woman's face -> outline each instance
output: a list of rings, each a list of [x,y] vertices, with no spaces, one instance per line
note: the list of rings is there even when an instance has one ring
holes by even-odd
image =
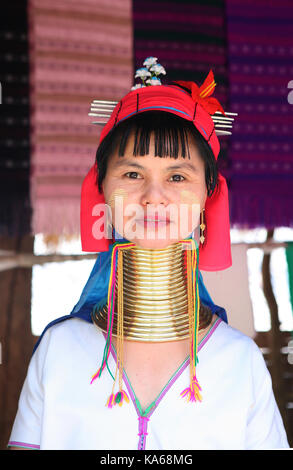
[[[200,211],[204,208],[207,195],[205,180],[205,167],[193,139],[189,137],[189,147],[190,159],[180,156],[176,159],[168,157],[162,158],[154,155],[154,146],[153,135],[150,141],[149,155],[133,156],[134,132],[129,137],[123,158],[118,156],[118,149],[113,153],[108,162],[106,175],[102,185],[106,203],[111,209],[112,223],[118,233],[141,248],[156,249],[162,249],[189,236],[199,224]]]

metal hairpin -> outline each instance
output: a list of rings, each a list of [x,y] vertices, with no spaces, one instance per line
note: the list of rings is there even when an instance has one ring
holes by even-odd
[[[118,102],[116,101],[93,100],[91,104],[89,116],[101,118],[92,122],[94,124],[106,124]],[[237,113],[225,112],[226,116],[222,115],[218,110],[212,117],[215,127],[216,135],[230,135],[233,133],[231,131],[233,126],[234,116],[238,115]]]

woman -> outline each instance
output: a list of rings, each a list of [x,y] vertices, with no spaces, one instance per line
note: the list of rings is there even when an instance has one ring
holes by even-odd
[[[211,71],[201,88],[190,82],[180,82],[168,85],[136,87],[118,103],[102,132],[96,162],[85,179],[82,190],[81,213],[81,233],[83,250],[99,252],[97,260],[79,301],[70,314],[48,325],[35,349],[21,395],[18,410],[9,443],[10,448],[61,449],[253,449],[286,448],[288,444],[282,421],[272,391],[270,376],[260,351],[252,340],[228,325],[225,310],[214,304],[204,286],[200,270],[220,270],[231,266],[228,198],[226,182],[217,169],[219,145],[211,115],[223,109],[211,95],[215,85]]]

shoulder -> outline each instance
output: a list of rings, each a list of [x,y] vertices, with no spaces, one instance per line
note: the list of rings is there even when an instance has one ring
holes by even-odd
[[[59,336],[72,338],[73,337],[77,337],[80,335],[89,334],[95,329],[95,325],[82,319],[76,317],[72,317],[68,316],[68,319],[58,322],[58,321],[47,329],[46,334],[53,337],[57,337]]]
[[[271,377],[262,353],[260,349],[253,339],[235,328],[220,320],[217,326],[202,354],[203,363],[208,366],[209,371],[219,382],[229,383],[229,390],[239,390],[238,396],[252,404],[257,394],[271,394]]]
[[[62,337],[63,339],[67,338],[70,339],[77,338],[80,336],[84,337],[84,335],[91,335],[93,331],[98,331],[94,324],[86,321],[82,319],[76,317],[72,317],[68,316],[59,320],[57,319],[46,327],[42,335],[44,339],[56,339]]]
[[[103,356],[105,345],[105,338],[103,332],[93,324],[78,318],[72,318],[55,324],[46,330],[39,344],[32,357],[30,364],[31,370],[37,370],[38,381],[47,391],[57,383],[61,384],[65,381],[70,381],[74,377],[84,377],[86,382],[96,371],[97,366]]]
[[[59,322],[59,321],[46,328],[34,352],[34,356],[40,356],[44,359],[44,355],[51,357],[53,356],[61,358],[67,352],[74,356],[79,350],[87,350],[94,347],[100,349],[103,345],[105,340],[102,331],[98,329],[95,325],[79,318],[72,317]]]
[[[246,363],[252,363],[254,359],[258,359],[256,362],[262,366],[264,365],[263,355],[253,338],[252,338],[221,320],[219,320],[216,328],[212,336],[212,342],[213,348],[217,351],[217,355],[226,360],[230,358],[231,361],[238,361],[240,360]]]
[[[254,347],[256,344],[253,339],[244,333],[230,325],[226,323],[222,320],[218,320],[217,335],[217,340],[227,343],[228,339],[230,344],[236,344],[240,346],[247,347]]]

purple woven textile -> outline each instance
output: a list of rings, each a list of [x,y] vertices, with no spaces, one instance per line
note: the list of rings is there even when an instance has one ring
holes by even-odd
[[[266,0],[226,0],[227,28],[229,63],[229,79],[230,85],[229,110],[239,113],[229,147],[230,168],[227,174],[230,181],[230,218],[233,225],[247,228],[262,227],[270,228],[284,226],[293,226],[293,106],[290,102],[288,83],[293,80],[293,42],[292,35],[293,13],[293,3],[289,0],[270,1]]]
[[[150,0],[146,2],[142,0],[134,0],[132,4],[133,14],[133,32],[134,66],[135,70],[140,67],[147,56],[156,56],[159,62],[165,67],[167,73],[166,77],[162,76],[162,83],[178,80],[194,81],[200,86],[212,68],[217,85],[214,95],[220,102],[225,110],[227,106],[228,87],[227,46],[226,40],[225,7],[224,0],[211,0],[207,2],[196,0]],[[221,167],[225,167],[228,141],[225,136],[222,140],[221,154],[219,160]]]

